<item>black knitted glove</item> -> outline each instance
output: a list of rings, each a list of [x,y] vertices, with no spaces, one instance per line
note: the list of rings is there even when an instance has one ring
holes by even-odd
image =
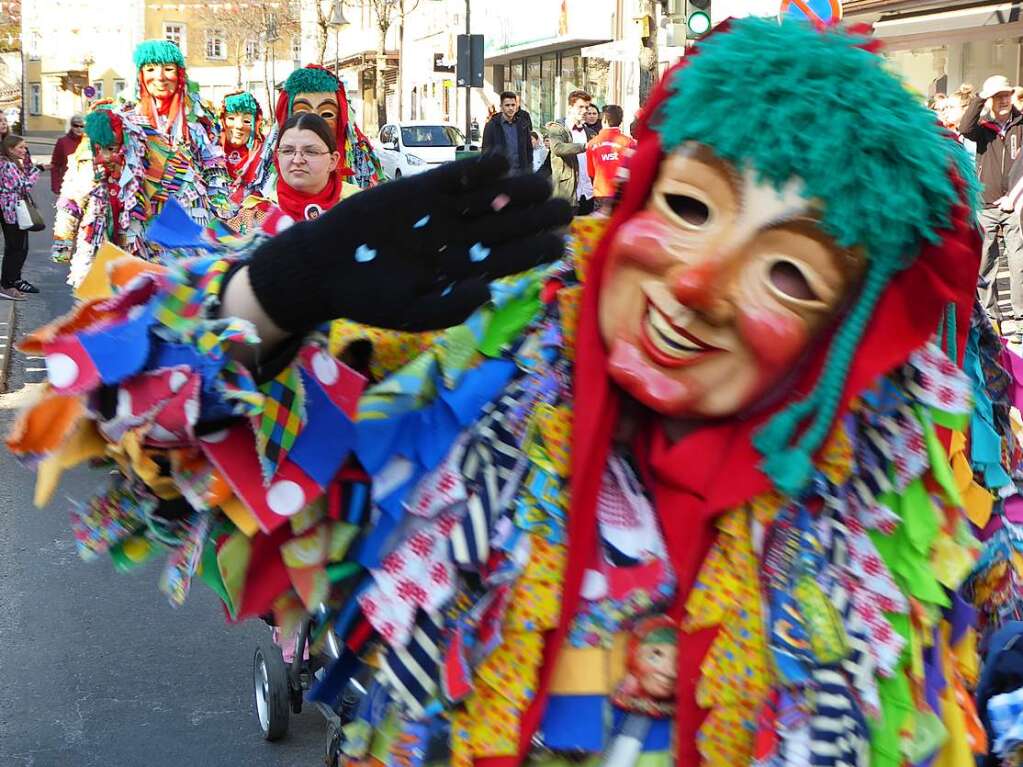
[[[256,298],[274,323],[288,332],[302,333],[338,317],[380,327],[414,331],[444,328],[460,323],[489,298],[489,281],[558,259],[563,253],[563,237],[553,230],[570,222],[571,206],[565,201],[551,200],[548,180],[534,175],[503,177],[509,165],[503,156],[487,155],[478,158],[450,163],[430,171],[365,190],[344,201],[314,221],[297,223],[256,249],[249,266],[249,276]]]

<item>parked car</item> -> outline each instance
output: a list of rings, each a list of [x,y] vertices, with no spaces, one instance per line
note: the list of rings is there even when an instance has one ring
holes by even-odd
[[[383,125],[376,143],[384,173],[390,180],[422,172],[437,165],[455,160],[457,152],[466,151],[464,134],[453,125],[428,121],[408,121]],[[470,145],[468,151],[479,151],[479,145]]]

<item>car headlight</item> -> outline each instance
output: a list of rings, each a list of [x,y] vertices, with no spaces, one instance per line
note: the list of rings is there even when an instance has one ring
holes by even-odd
[[[417,166],[426,165],[427,163],[422,159],[417,156],[411,154],[407,154],[406,157],[409,165],[413,166]]]

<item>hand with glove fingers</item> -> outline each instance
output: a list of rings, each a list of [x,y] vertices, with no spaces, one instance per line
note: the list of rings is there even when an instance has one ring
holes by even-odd
[[[571,220],[571,206],[563,200],[551,200],[548,180],[534,175],[506,177],[507,160],[498,154],[446,164],[434,170],[360,192],[313,221],[297,223],[258,248],[247,268],[247,280],[233,279],[225,295],[225,313],[233,314],[231,290],[235,282],[248,283],[259,307],[283,334],[300,334],[330,319],[343,318],[380,327],[412,331],[433,330],[460,323],[490,298],[488,282],[558,259],[563,253],[563,235],[555,231]]]

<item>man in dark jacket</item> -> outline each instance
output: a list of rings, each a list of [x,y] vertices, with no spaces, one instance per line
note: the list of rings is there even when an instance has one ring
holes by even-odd
[[[84,119],[82,115],[76,114],[71,119],[68,133],[57,140],[51,158],[51,189],[55,196],[59,196],[63,179],[67,169],[69,157],[75,152],[82,140],[84,132]]]
[[[987,79],[979,95],[975,96],[967,106],[960,123],[960,134],[977,144],[977,171],[983,186],[983,206],[979,214],[984,236],[979,288],[981,300],[989,316],[998,322],[1001,318],[997,303],[996,279],[999,260],[998,231],[1002,233],[1010,275],[1010,292],[1013,317],[1016,326],[1013,331],[1014,341],[1023,340],[1023,240],[1019,219],[1013,212],[1008,196],[1010,189],[1010,171],[1023,146],[1023,115],[1012,106],[1013,88],[1004,76],[992,76]]]
[[[488,122],[484,129],[482,141],[482,151],[497,151],[508,157],[511,174],[532,173],[533,148],[530,134],[532,130],[531,118],[527,113],[520,109],[518,95],[510,90],[501,94],[501,112]]]

